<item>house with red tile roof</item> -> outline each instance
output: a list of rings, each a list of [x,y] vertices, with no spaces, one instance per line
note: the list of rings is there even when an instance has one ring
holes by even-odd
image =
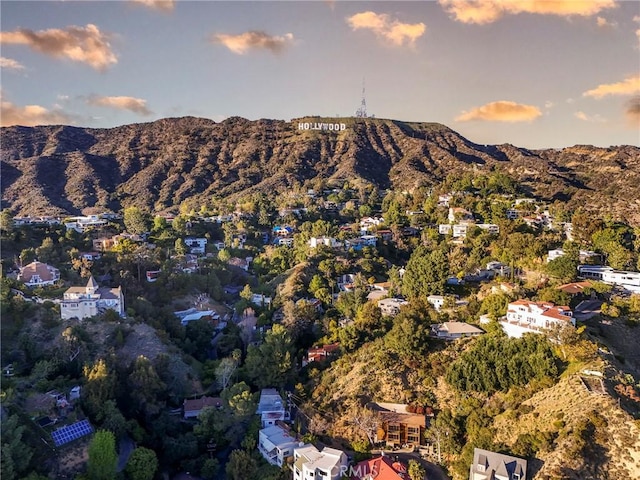
[[[197,399],[185,399],[183,403],[183,415],[185,419],[197,417],[201,412],[205,408],[210,407],[219,409],[222,408],[222,399],[217,397],[212,397],[204,396]]]
[[[571,325],[575,327],[575,319],[571,310],[568,306],[557,306],[549,302],[535,302],[521,299],[514,302],[509,303],[506,317],[500,323],[507,335],[511,337],[519,338],[525,333],[541,333],[557,325]]]
[[[410,480],[406,466],[399,462],[395,462],[388,456],[383,455],[381,456],[362,461],[351,467],[350,468],[350,478],[353,480]]]
[[[337,354],[339,347],[339,343],[334,343],[332,344],[324,345],[320,347],[310,348],[307,353],[307,358],[303,365],[304,366],[312,362],[317,361],[322,361],[327,359]]]
[[[52,285],[60,279],[60,271],[57,269],[45,263],[34,261],[21,268],[17,280],[29,287],[35,287],[48,285]]]

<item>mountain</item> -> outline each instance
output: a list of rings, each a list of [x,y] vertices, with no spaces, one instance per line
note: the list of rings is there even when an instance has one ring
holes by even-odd
[[[109,129],[80,128],[71,126],[5,127],[1,131],[2,206],[17,215],[76,214],[87,208],[118,210],[129,205],[136,205],[156,211],[170,210],[189,197],[235,196],[253,191],[276,192],[294,184],[319,177],[375,184],[379,187],[406,190],[439,182],[452,173],[500,169],[518,180],[529,193],[550,201],[558,200],[640,224],[640,148],[633,146],[604,147],[578,146],[562,149],[530,150],[509,145],[481,145],[473,143],[444,125],[433,123],[413,123],[381,119],[371,119],[306,117],[289,122],[265,119],[254,121],[233,117],[219,123],[207,119],[185,117],[164,119],[149,123],[127,125]]]

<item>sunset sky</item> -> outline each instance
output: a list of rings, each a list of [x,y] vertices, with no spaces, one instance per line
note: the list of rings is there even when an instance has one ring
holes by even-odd
[[[259,2],[175,1],[6,1],[1,2],[1,125],[67,124],[101,128],[187,115],[204,117],[219,121],[231,117],[287,119],[310,115],[351,117],[360,105],[364,77],[368,112],[380,118],[443,123],[477,143],[496,144],[507,143],[530,148],[563,147],[576,144],[613,145],[640,145],[640,2],[605,0],[452,0],[402,2],[308,1]]]

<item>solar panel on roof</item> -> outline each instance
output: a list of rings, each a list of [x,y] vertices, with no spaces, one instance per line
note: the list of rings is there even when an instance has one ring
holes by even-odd
[[[93,432],[93,428],[87,420],[83,420],[70,425],[62,427],[52,432],[51,435],[56,446],[60,446],[87,435]]]

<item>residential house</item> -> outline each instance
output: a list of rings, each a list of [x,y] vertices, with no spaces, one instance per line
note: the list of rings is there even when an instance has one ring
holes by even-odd
[[[191,418],[198,417],[201,412],[204,408],[210,407],[220,409],[222,408],[222,399],[217,397],[212,397],[204,396],[197,399],[185,399],[183,402],[183,418],[187,419]]]
[[[278,246],[281,246],[292,247],[294,243],[294,238],[292,237],[278,237],[274,239],[274,244]]]
[[[473,462],[470,467],[469,480],[527,480],[527,461],[523,459],[478,448],[474,448],[474,453]]]
[[[409,405],[388,403],[372,402],[367,406],[378,413],[380,421],[376,436],[377,441],[384,441],[388,446],[419,445],[425,444],[426,417],[424,413],[416,413],[410,410]]]
[[[183,311],[178,311],[174,312],[174,315],[179,318],[182,325],[185,326],[192,321],[197,321],[203,319],[208,321],[211,323],[217,323],[220,318],[216,312],[212,310],[206,310],[200,311],[195,308],[191,308]]]
[[[277,236],[287,237],[293,234],[293,228],[289,226],[274,226],[272,230],[273,234]]]
[[[509,337],[519,338],[525,333],[529,332],[534,333],[543,333],[546,329],[550,329],[556,325],[571,325],[575,326],[575,321],[571,309],[567,306],[556,306],[552,303],[548,302],[536,302],[525,300],[517,300],[517,301],[509,303],[506,318],[499,322]]]
[[[385,455],[381,455],[358,463],[350,468],[349,477],[352,480],[410,480],[408,473],[407,467],[403,464],[397,461],[394,462],[391,458]]]
[[[578,268],[579,276],[586,279],[590,279],[600,281],[612,285],[617,285],[631,292],[640,293],[640,272],[636,272],[615,270],[611,267],[606,266],[580,265]]]
[[[432,332],[436,337],[447,340],[453,340],[461,338],[478,336],[486,332],[479,328],[464,322],[446,322],[439,324],[435,324],[431,326]]]
[[[601,263],[603,259],[602,255],[597,253],[597,252],[585,250],[579,250],[579,261],[582,262],[597,263]],[[557,249],[548,251],[547,262],[549,262],[558,258],[562,257],[565,253],[563,249]]]
[[[65,227],[69,230],[73,229],[80,233],[82,233],[86,230],[91,227],[104,225],[108,224],[106,220],[102,219],[97,215],[91,215],[87,216],[70,217],[65,220]]]
[[[333,237],[328,237],[324,236],[322,237],[311,237],[309,241],[309,246],[313,249],[317,248],[322,245],[331,248],[335,248],[339,247],[343,244]]]
[[[430,295],[426,298],[428,302],[433,305],[436,311],[440,311],[449,301],[450,307],[460,307],[468,304],[468,302],[463,300],[459,300],[459,297],[456,295],[446,295],[448,296],[440,295]]]
[[[261,416],[261,426],[264,428],[275,425],[277,421],[284,421],[289,420],[289,413],[285,408],[285,404],[282,398],[276,389],[271,388],[267,389],[262,389],[257,409],[256,414]]]
[[[397,298],[386,298],[378,301],[378,305],[383,315],[388,316],[393,316],[397,315],[400,311],[401,307],[409,304],[409,302],[403,299]]]
[[[60,271],[56,268],[45,263],[34,261],[25,266],[20,269],[17,280],[29,287],[36,287],[56,284],[55,283],[60,279]]]
[[[115,244],[115,239],[106,237],[100,237],[102,238],[94,239],[92,243],[94,250],[101,252],[109,251],[113,248]]]
[[[573,282],[566,284],[561,285],[556,287],[556,289],[568,294],[572,296],[580,294],[583,294],[585,290],[590,288],[594,285],[589,281],[583,281],[581,282]]]
[[[263,294],[252,293],[251,302],[252,303],[258,306],[270,306],[272,301],[272,298]]]
[[[473,222],[474,218],[473,213],[463,208],[457,207],[449,207],[448,219],[450,223],[455,223],[465,221],[469,221]]]
[[[286,429],[279,425],[272,425],[259,430],[258,449],[261,455],[272,465],[282,467],[285,463],[288,457],[293,457],[294,448],[301,447],[305,444],[300,442]]]
[[[91,261],[95,261],[100,259],[102,254],[97,251],[92,251],[90,252],[79,252],[79,256],[84,259]]]
[[[246,271],[248,271],[249,263],[246,259],[242,259],[237,257],[233,257],[228,260],[228,265],[234,266],[242,269]]]
[[[308,349],[306,361],[303,359],[303,366],[315,361],[323,361],[330,358],[334,356],[338,353],[339,349],[339,343],[334,343],[332,344],[324,345],[320,347],[312,348]]]
[[[205,253],[206,249],[207,242],[207,238],[202,238],[188,237],[184,239],[185,244],[190,248],[190,253],[195,254],[203,255]]]
[[[340,450],[326,447],[321,452],[314,445],[307,445],[300,447],[296,447],[293,452],[294,456],[291,468],[293,472],[293,480],[339,480],[346,473],[348,465],[348,459],[346,454]]]
[[[70,287],[63,295],[63,299],[60,305],[62,320],[73,318],[83,319],[97,315],[109,309],[113,310],[121,316],[124,316],[124,297],[120,287],[115,288],[99,287],[93,276],[91,276],[85,287]]]

